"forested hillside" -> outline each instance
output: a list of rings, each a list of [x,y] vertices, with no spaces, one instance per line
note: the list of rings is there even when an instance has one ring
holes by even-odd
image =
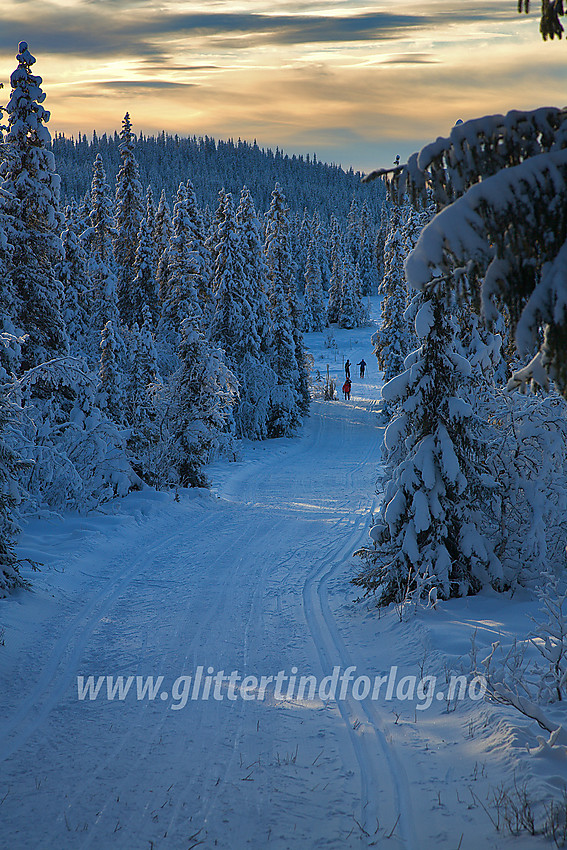
[[[346,219],[354,197],[359,207],[367,206],[371,220],[376,221],[384,196],[381,186],[371,190],[362,184],[361,173],[317,161],[317,156],[290,156],[279,150],[261,149],[257,144],[239,140],[217,140],[205,136],[184,138],[161,133],[157,136],[133,135],[133,153],[139,166],[140,179],[143,186],[150,186],[158,196],[163,188],[169,198],[174,196],[180,183],[191,177],[199,205],[214,210],[220,189],[237,194],[244,184],[249,188],[258,210],[267,211],[274,182],[280,182],[292,214],[302,216],[305,209],[311,217],[316,213],[327,224],[333,215],[339,220]],[[89,139],[83,133],[76,139],[59,134],[54,135],[52,146],[61,180],[61,202],[82,197],[90,187],[90,167],[99,152],[108,174],[115,175],[120,165],[120,133],[97,135],[96,130]]]

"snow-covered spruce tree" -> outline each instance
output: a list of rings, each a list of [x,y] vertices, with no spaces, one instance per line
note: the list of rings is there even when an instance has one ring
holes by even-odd
[[[13,249],[10,239],[14,237],[17,226],[17,217],[18,203],[14,196],[5,192],[0,187],[0,332],[16,337],[17,333],[15,322],[18,300],[15,284],[12,274],[13,254]],[[19,372],[20,357],[18,353],[16,366],[10,357],[11,364],[5,364],[8,372]],[[5,358],[5,347],[0,347],[0,361],[3,362]]]
[[[156,217],[157,212],[155,206],[152,187],[149,184],[146,189],[145,204],[145,218],[147,223],[150,228],[153,237],[155,231]],[[155,242],[154,244],[154,252],[156,249]]]
[[[362,291],[362,285],[360,273],[359,263],[356,263],[354,270],[354,290],[356,302],[355,303],[357,325],[360,327],[367,326],[370,322],[370,306],[368,300],[363,298]]]
[[[343,269],[342,270],[344,252],[342,240],[342,235],[336,218],[333,216],[331,220],[328,249],[330,272],[329,294],[327,308],[327,323],[330,325],[338,322],[340,312],[342,287]]]
[[[307,291],[307,284],[304,291],[304,299],[302,312],[301,319],[301,328],[303,332],[310,332],[314,323],[310,302]]]
[[[338,316],[338,325],[343,328],[353,328],[361,326],[368,322],[368,315],[361,294],[358,266],[353,263],[350,252],[345,252],[342,265],[342,276],[340,306]]]
[[[359,225],[360,239],[358,253],[358,260],[361,285],[361,292],[362,296],[367,296],[372,294],[376,290],[377,284],[377,271],[375,259],[375,246],[373,238],[373,233],[371,225],[371,220],[367,205],[365,202],[361,211]]]
[[[207,326],[212,316],[215,306],[211,288],[212,272],[211,255],[206,245],[205,229],[202,214],[198,205],[194,188],[191,180],[186,180],[187,198],[187,207],[189,234],[187,238],[189,242],[188,246],[191,263],[191,270],[202,316],[203,327]]]
[[[97,404],[114,422],[121,424],[124,418],[123,375],[119,365],[119,346],[116,340],[116,332],[113,322],[109,319],[101,332],[99,381],[97,391]]]
[[[305,268],[305,288],[303,322],[303,330],[307,332],[315,331],[322,332],[326,324],[326,308],[324,294],[322,286],[322,277],[318,259],[315,237],[313,236],[309,243]]]
[[[322,279],[322,286],[325,293],[329,289],[331,270],[327,248],[327,237],[326,230],[322,222],[318,210],[313,214],[312,231],[315,240],[315,244],[317,255],[317,259],[321,273]]]
[[[345,248],[349,253],[354,266],[359,261],[360,239],[360,224],[357,199],[353,197],[348,216],[345,237]]]
[[[283,277],[285,294],[287,299],[295,347],[295,358],[297,365],[299,378],[296,386],[299,405],[302,415],[308,415],[311,398],[309,389],[310,383],[309,366],[303,343],[303,338],[300,327],[301,319],[297,293],[297,287],[293,259],[290,255],[290,262],[288,275]],[[271,242],[271,246],[268,252],[273,262],[275,253],[275,234],[277,227],[272,229],[270,234],[270,210],[267,215],[266,244]],[[280,232],[282,236],[282,246],[284,250],[281,255],[283,271],[286,242],[285,235],[285,227]],[[273,194],[271,208],[273,213],[274,201]],[[285,198],[282,193],[282,199],[285,207]],[[277,219],[271,218],[272,225]]]
[[[95,358],[98,359],[100,336],[101,331],[108,321],[112,322],[114,327],[118,329],[119,321],[117,288],[118,282],[112,244],[116,233],[114,225],[113,205],[101,155],[97,154],[93,166],[93,176],[91,186],[91,203],[90,226],[81,236],[89,255],[88,267],[91,291],[92,316],[91,321],[91,345],[89,349],[89,356],[94,345]]]
[[[226,193],[224,188],[220,188],[217,197],[217,204],[213,218],[209,225],[207,230],[206,243],[205,243],[211,258],[211,267],[214,268],[216,258],[215,251],[215,247],[218,242],[218,230],[222,220]]]
[[[241,231],[236,219],[232,196],[229,192],[224,197],[222,215],[218,216],[217,241],[214,247],[215,259],[213,282],[213,289],[215,302],[212,320],[209,331],[211,342],[224,350],[230,363],[239,364],[248,345],[246,337],[250,333],[250,345],[256,354],[259,350],[259,340],[255,326],[252,322],[251,308],[247,296],[247,287],[244,278],[243,259],[241,251]]]
[[[214,217],[211,209],[207,203],[202,210],[202,217],[204,232],[206,235],[206,243],[208,248],[208,244],[207,242],[208,236],[212,230],[214,221]]]
[[[519,349],[532,360],[517,376],[516,382],[535,380],[545,386],[549,373],[565,393],[565,287],[561,272],[567,228],[565,209],[567,116],[563,110],[543,109],[527,113],[512,112],[505,116],[489,116],[454,127],[448,139],[439,139],[393,172],[392,192],[408,190],[425,200],[432,189],[440,212],[424,230],[406,263],[408,282],[426,298],[440,302],[447,311],[454,311],[454,291],[465,308],[481,308],[486,318],[497,323],[507,316],[515,327]],[[549,434],[524,418],[522,428],[511,428],[502,408],[494,407],[493,424],[502,429],[500,446],[494,437],[488,447],[486,460],[494,478],[501,484],[500,528],[491,535],[503,560],[502,585],[525,581],[525,571],[513,539],[529,535],[535,544],[528,560],[537,564],[546,558],[549,512],[541,510],[541,499],[549,499],[549,484],[558,461],[561,466],[563,449],[550,451]],[[535,470],[538,465],[547,470],[545,485],[525,474],[527,468]],[[515,511],[518,493],[531,493],[521,512]],[[521,409],[521,399],[511,396],[512,421]],[[537,536],[530,526],[532,516],[540,523]],[[486,496],[484,504],[493,506],[497,499]],[[555,487],[553,500],[562,498]],[[521,432],[521,444],[513,431]]]
[[[139,168],[134,152],[134,137],[129,112],[123,118],[119,149],[121,162],[116,181],[115,214],[115,231],[113,245],[118,274],[118,291],[119,305],[122,323],[129,327],[140,318],[135,311],[135,297],[132,271],[136,254],[138,235],[144,213],[144,205],[143,192],[139,176]]]
[[[297,327],[297,310],[295,288],[290,269],[287,211],[284,197],[277,183],[266,218],[265,254],[268,273],[268,296],[270,303],[275,348],[273,366],[278,376],[278,385],[273,394],[274,399],[271,428],[272,435],[279,436],[289,432],[299,424],[302,413],[306,411],[308,403],[308,389],[304,356],[300,333]]]
[[[374,261],[376,270],[377,282],[377,289],[378,293],[382,293],[382,286],[385,269],[385,253],[386,241],[389,230],[389,224],[391,216],[391,204],[387,199],[382,205],[379,224],[376,230],[374,245]]]
[[[163,301],[161,315],[158,326],[159,348],[158,352],[160,371],[165,377],[177,368],[177,352],[180,342],[180,325],[189,316],[198,317],[202,322],[202,313],[198,302],[197,287],[198,282],[195,272],[195,258],[191,250],[193,229],[188,207],[187,186],[182,182],[178,190],[173,219],[173,232],[167,253],[167,264],[168,272],[167,293]]]
[[[77,220],[77,232],[81,234],[90,227],[91,200],[89,191],[88,190],[78,204],[77,209],[76,222]]]
[[[13,197],[17,207],[17,226],[10,232],[10,279],[16,327],[28,335],[20,357],[16,350],[21,342],[7,332],[2,336],[3,363],[9,359],[12,374],[8,387],[11,402],[19,408],[19,422],[13,438],[22,459],[18,477],[21,488],[23,511],[36,510],[46,505],[58,507],[90,507],[109,495],[127,491],[134,479],[115,428],[94,405],[94,388],[92,380],[84,371],[84,363],[66,355],[68,344],[61,312],[61,285],[55,273],[65,262],[58,233],[61,223],[58,205],[59,178],[55,172],[53,154],[45,148],[50,139],[45,123],[49,116],[42,106],[41,79],[29,73],[34,60],[22,41],[18,57],[19,65],[12,78],[13,92],[7,111],[9,119],[2,147],[2,198]],[[69,234],[68,247],[74,241]]]
[[[492,332],[488,330],[478,315],[467,304],[461,304],[456,311],[456,317],[460,327],[460,338],[464,353],[471,366],[473,378],[476,384],[476,389],[487,387],[491,390],[489,394],[493,398],[496,389],[506,385],[510,372],[508,364],[503,354],[504,342],[507,330],[504,321],[497,322]],[[478,397],[477,392],[477,399],[482,407],[483,399]]]
[[[299,291],[303,293],[308,250],[312,236],[312,223],[307,208],[304,207],[301,218],[298,213],[293,235],[293,250],[294,270],[295,278],[298,283]]]
[[[396,286],[399,281],[405,279],[404,263],[405,257],[402,233],[402,223],[404,215],[407,211],[407,203],[405,206],[394,204],[388,206],[389,212],[387,223],[381,229],[383,233],[382,272],[382,280],[380,286],[380,293],[386,293]]]
[[[255,315],[249,300],[249,293],[245,275],[245,261],[242,248],[242,230],[236,219],[231,194],[225,195],[223,216],[217,230],[219,241],[215,247],[215,261],[213,287],[215,306],[209,329],[209,337],[212,343],[224,351],[227,364],[237,379],[240,389],[240,396],[245,401],[242,419],[238,404],[234,412],[238,436],[255,437],[263,435],[263,426],[259,435],[254,428],[250,434],[247,428],[250,424],[247,391],[247,368],[257,371],[261,355],[261,344],[255,321]]]
[[[340,305],[338,316],[338,321],[339,327],[351,329],[358,326],[357,315],[357,295],[355,289],[355,270],[350,252],[345,252],[342,267],[342,279]]]
[[[416,331],[423,344],[406,359],[406,371],[384,386],[383,394],[387,402],[398,405],[398,414],[388,427],[385,437],[386,448],[397,456],[392,476],[386,487],[378,523],[370,531],[376,547],[359,550],[366,566],[353,582],[369,593],[375,593],[380,604],[405,601],[410,593],[422,597],[446,598],[474,593],[487,584],[501,589],[503,582],[501,565],[493,550],[493,520],[483,512],[481,506],[490,505],[492,493],[489,476],[484,477],[483,431],[469,404],[463,397],[462,388],[470,376],[470,366],[458,351],[456,324],[440,299],[433,298],[423,303],[416,317]]]
[[[244,275],[242,283],[246,288],[248,300],[254,311],[254,317],[258,335],[260,340],[260,353],[266,365],[271,354],[273,345],[270,310],[267,294],[268,279],[266,262],[263,249],[263,242],[260,224],[252,197],[248,189],[243,187],[238,208],[236,214],[237,221],[240,227],[241,239],[241,252]]]
[[[145,305],[142,310],[142,325],[140,329],[135,323],[132,334],[132,347],[131,360],[132,366],[129,378],[127,409],[129,422],[137,425],[152,417],[152,393],[151,389],[159,380],[155,342],[153,334],[153,319],[150,309]]]
[[[454,288],[461,300],[467,300],[491,322],[507,309],[521,356],[532,359],[519,378],[525,382],[533,378],[545,384],[547,375],[553,379],[561,392],[567,395],[567,301],[565,297],[564,272],[567,261],[567,151],[567,111],[559,109],[543,108],[527,112],[514,111],[504,115],[487,116],[455,126],[448,138],[441,138],[411,157],[406,166],[375,172],[366,179],[390,174],[394,193],[407,190],[424,198],[432,191],[440,213],[424,230],[407,263],[407,276],[412,287],[450,299]]]
[[[372,341],[379,368],[383,373],[386,383],[404,370],[404,362],[407,355],[415,348],[416,340],[414,332],[406,312],[408,304],[408,292],[404,275],[396,279],[390,276],[388,289],[385,293],[381,311],[380,325],[378,329],[372,336]]]
[[[43,106],[44,96],[41,77],[31,74],[31,68],[36,60],[30,53],[26,42],[20,42],[17,56],[18,66],[11,76],[11,97],[5,109],[8,119],[0,149],[0,188],[4,196],[17,198],[17,217],[12,218],[13,229],[10,234],[11,252],[9,272],[14,324],[28,336],[22,354],[22,368],[27,368],[68,350],[68,341],[61,313],[61,285],[53,271],[61,256],[59,196],[59,181],[52,152],[48,149],[50,135],[46,125],[50,116]]]
[[[140,476],[150,484],[156,484],[155,469],[156,455],[159,451],[160,435],[159,425],[157,420],[163,389],[158,372],[157,355],[153,333],[153,318],[149,307],[145,306],[142,310],[143,323],[140,329],[135,323],[130,336],[130,368],[128,385],[126,389],[126,413],[129,426],[128,448],[133,467]]]
[[[342,286],[343,278],[343,263],[342,258],[336,255],[332,267],[330,281],[329,296],[327,306],[326,317],[328,325],[334,324],[338,322],[341,308]]]
[[[472,380],[468,397],[475,411],[489,425],[486,429],[486,463],[491,475],[498,485],[492,497],[492,508],[498,522],[495,538],[496,551],[502,563],[505,582],[511,586],[537,586],[549,565],[564,569],[567,538],[567,486],[564,473],[567,462],[567,407],[565,401],[555,392],[544,393],[525,388],[523,392],[503,390],[509,376],[509,368],[501,350],[507,329],[502,319],[499,324],[503,334],[490,332],[467,304],[461,304],[457,311],[461,342],[472,369]]]
[[[295,386],[300,411],[304,415],[308,413],[310,400],[308,367],[300,327],[300,316],[297,297],[297,290],[289,244],[288,210],[285,197],[277,182],[272,193],[270,207],[266,215],[265,253],[270,277],[278,276],[287,301],[295,351],[295,361],[298,376]]]
[[[245,290],[248,302],[252,310],[259,346],[245,354],[239,379],[240,385],[240,393],[237,415],[242,432],[256,439],[263,439],[268,436],[268,423],[271,418],[270,406],[272,392],[278,384],[278,378],[272,366],[272,360],[274,345],[270,307],[266,292],[267,282],[267,269],[263,251],[260,225],[252,198],[248,189],[244,187],[241,193],[240,201],[236,216],[240,229],[240,245],[243,274],[242,285]]]
[[[415,245],[421,229],[434,212],[430,209],[422,210],[417,209],[406,203],[403,207],[395,206],[391,208],[390,225],[385,245],[385,268],[381,290],[384,295],[381,312],[381,319],[378,331],[373,335],[372,340],[379,367],[384,372],[384,380],[388,381],[404,370],[404,359],[416,347],[417,343],[413,324],[418,307],[417,301],[410,309],[410,303],[415,292],[409,293],[405,274],[404,263],[409,253]]]
[[[61,237],[62,241],[63,255],[56,267],[56,274],[61,283],[63,291],[62,315],[67,329],[71,353],[78,356],[83,353],[88,340],[91,317],[88,266],[88,257],[80,238],[76,217],[76,212],[74,204],[66,208],[64,229]]]
[[[166,409],[164,416],[164,436],[156,462],[157,477],[160,485],[207,486],[203,466],[213,458],[230,449],[232,437],[232,408],[236,395],[235,379],[225,364],[222,351],[211,347],[197,327],[195,316],[190,316],[181,323],[181,342],[179,352],[180,367],[170,382],[164,398]]]
[[[289,436],[301,424],[301,412],[299,407],[296,386],[298,379],[298,372],[295,356],[295,343],[286,299],[278,276],[269,277],[268,294],[271,313],[273,333],[273,350],[270,362],[277,376],[277,385],[271,391],[269,418],[268,425],[268,436],[272,437]]]
[[[158,321],[158,308],[157,289],[155,277],[155,253],[151,228],[147,220],[143,217],[137,239],[137,247],[133,267],[134,276],[129,290],[128,303],[129,314],[134,323],[140,325],[144,323],[144,307],[149,308],[154,324]]]
[[[154,222],[153,234],[156,259],[156,281],[158,289],[158,299],[161,306],[167,295],[167,283],[169,276],[168,270],[167,255],[170,240],[173,233],[169,206],[166,199],[165,190],[162,190],[158,207]]]

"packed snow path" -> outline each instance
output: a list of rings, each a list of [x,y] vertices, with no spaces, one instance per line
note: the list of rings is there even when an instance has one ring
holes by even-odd
[[[365,535],[382,437],[374,402],[355,398],[350,403],[316,401],[300,438],[249,448],[247,461],[216,468],[218,498],[163,503],[139,523],[135,534],[91,546],[72,567],[82,573],[81,601],[71,598],[52,620],[48,614],[26,657],[27,669],[18,669],[19,696],[0,731],[4,787],[16,790],[22,806],[9,806],[10,791],[3,805],[1,830],[9,847],[185,847],[200,839],[207,846],[253,847],[364,846],[379,822],[392,828],[399,813],[393,846],[413,847],[405,779],[369,706],[350,699],[337,702],[275,700],[268,691],[264,700],[189,700],[184,708],[173,710],[174,699],[136,700],[135,686],[123,701],[107,699],[106,684],[96,700],[78,700],[76,675],[164,675],[162,693],[180,675],[193,673],[198,666],[242,674],[275,675],[280,670],[321,677],[352,663],[329,607],[328,584]]]
[[[315,675],[319,681],[336,667],[374,676],[399,663],[410,673],[423,649],[416,637],[417,628],[353,605],[351,553],[366,539],[381,454],[383,424],[378,412],[379,383],[373,367],[363,383],[354,375],[352,401],[316,402],[299,437],[247,445],[238,463],[219,462],[211,469],[212,493],[134,494],[101,517],[66,519],[63,523],[38,521],[24,535],[24,552],[47,565],[34,578],[34,590],[5,601],[6,643],[0,658],[3,699],[0,714],[0,847],[12,850],[236,848],[342,848],[385,846],[394,850],[471,849],[492,833],[485,814],[466,797],[466,782],[477,781],[481,767],[462,752],[464,718],[433,705],[430,714],[407,707],[406,723],[384,701],[355,700],[349,690],[344,700],[275,699],[271,684],[262,699],[230,699],[225,681],[219,699],[185,698],[171,687],[180,676],[237,671],[240,676]],[[105,682],[96,699],[78,698],[77,677],[163,676],[155,699],[136,699],[136,682],[123,700],[109,699]],[[349,332],[356,344],[349,359],[371,362],[367,332]],[[343,360],[338,356],[331,368],[340,378]]]

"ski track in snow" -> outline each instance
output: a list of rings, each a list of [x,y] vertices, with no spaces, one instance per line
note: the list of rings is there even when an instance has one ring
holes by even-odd
[[[365,830],[369,833],[394,811],[400,815],[402,847],[417,848],[413,829],[410,798],[407,777],[392,748],[387,744],[380,720],[371,699],[356,701],[350,695],[347,700],[339,702],[339,709],[349,733],[356,758],[360,768],[362,812]],[[305,613],[323,670],[328,674],[336,664],[344,670],[352,665],[352,660],[341,638],[328,602],[328,581],[339,570],[360,541],[362,528],[367,527],[368,513],[356,514],[349,533],[315,569],[308,577],[303,590]],[[351,487],[355,473],[377,456],[377,446],[371,444],[359,465],[348,474]],[[381,768],[385,760],[390,776],[386,779]],[[385,802],[380,807],[378,803],[380,795]],[[391,786],[394,794],[387,793]],[[394,836],[393,847],[398,842]]]
[[[12,669],[0,667],[0,685],[8,697],[0,712],[0,848],[8,850],[184,850],[194,847],[351,850],[375,845],[400,850],[458,847],[461,822],[446,834],[433,826],[431,844],[417,838],[417,825],[428,804],[415,805],[415,770],[408,776],[408,753],[392,735],[391,712],[377,701],[348,699],[325,702],[258,700],[191,700],[180,710],[171,710],[171,685],[178,676],[193,673],[198,665],[240,674],[271,675],[297,667],[299,675],[328,676],[335,665],[367,673],[352,630],[360,627],[364,616],[351,602],[352,552],[367,539],[383,435],[377,404],[380,383],[372,365],[364,383],[354,377],[351,403],[314,401],[310,418],[297,438],[245,445],[239,463],[218,462],[211,467],[212,494],[185,493],[178,504],[170,495],[128,497],[115,516],[96,518],[82,530],[51,530],[44,538],[45,559],[65,568],[63,573],[42,573],[32,597],[37,622],[23,626]],[[123,700],[77,700],[76,675],[164,675],[161,693],[155,700],[137,701],[133,692]],[[362,357],[373,365],[368,329],[341,333],[341,343],[353,363]],[[342,358],[320,348],[318,355],[342,383]],[[14,624],[29,597],[21,593],[8,610]],[[429,790],[431,772],[417,778]],[[381,647],[375,646],[375,666],[379,670]],[[57,554],[58,538],[66,544]]]

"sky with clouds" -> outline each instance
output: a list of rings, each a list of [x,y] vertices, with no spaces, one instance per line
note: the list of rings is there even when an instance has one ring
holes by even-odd
[[[439,135],[447,135],[455,121],[489,113],[551,105],[564,106],[567,101],[567,43],[540,41],[536,3],[532,15],[518,15],[516,0],[425,0],[408,4],[377,1],[370,6],[362,0],[275,0],[270,4],[256,0],[46,0],[3,0],[0,10],[0,79],[8,86],[18,42],[25,39],[38,61],[33,70],[43,77],[46,103],[52,114],[50,130],[71,133],[120,129],[122,115],[129,110],[135,131],[242,138],[291,153],[315,152],[320,159],[365,170],[390,164],[398,153],[402,158]]]

